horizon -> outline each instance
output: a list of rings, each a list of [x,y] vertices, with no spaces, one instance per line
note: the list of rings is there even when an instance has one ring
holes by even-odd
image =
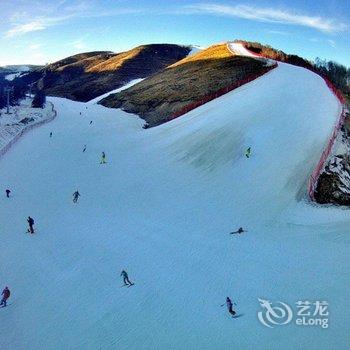
[[[155,4],[148,0],[133,2],[105,0],[99,1],[72,0],[74,1],[61,0],[54,4],[46,4],[41,0],[31,3],[19,0],[5,0],[0,5],[0,9],[5,18],[0,25],[0,66],[15,65],[44,65],[82,52],[99,51],[123,52],[139,45],[161,43],[207,47],[217,43],[239,39],[258,42],[269,45],[288,54],[295,54],[312,61],[317,57],[322,59],[331,60],[350,67],[350,49],[349,28],[350,4],[335,0],[330,4],[324,0],[313,3],[297,0],[291,6],[286,0],[262,1],[241,1],[234,5],[229,1],[215,1],[201,2],[175,1],[170,4],[159,3]]]

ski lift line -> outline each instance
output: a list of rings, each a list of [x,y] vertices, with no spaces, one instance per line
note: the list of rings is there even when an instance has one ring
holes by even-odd
[[[5,94],[6,92],[7,98],[7,109],[6,114],[7,114],[11,113],[9,112],[10,102],[10,92],[11,94],[14,90],[14,87],[13,86],[11,87],[5,87],[4,90]]]

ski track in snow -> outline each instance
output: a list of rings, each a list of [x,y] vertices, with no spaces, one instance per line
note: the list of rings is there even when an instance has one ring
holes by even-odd
[[[132,80],[128,83],[119,88],[113,90],[99,96],[87,102],[89,104],[93,104],[97,103],[104,98],[105,98],[112,94],[117,93],[130,87],[142,81],[145,78],[138,78],[140,79],[136,79]]]
[[[3,190],[10,187],[12,198],[0,198],[1,248],[0,281],[3,286],[8,285],[12,293],[9,307],[1,309],[0,346],[3,350],[113,349],[329,349],[346,350],[348,346],[349,315],[346,311],[349,286],[348,259],[349,253],[348,210],[331,207],[319,207],[306,201],[306,182],[327,141],[341,107],[320,77],[304,69],[280,63],[279,67],[262,77],[159,127],[145,130],[141,119],[118,110],[51,97],[59,116],[54,121],[26,135],[0,160],[0,180]],[[330,328],[302,327],[291,324],[270,330],[259,323],[257,313],[260,309],[258,298],[285,302],[293,306],[299,300],[327,300],[330,304]],[[245,316],[233,321],[221,306],[227,295],[237,302],[236,312]],[[126,269],[135,285],[131,288],[121,288],[121,269]],[[34,217],[37,234],[25,234],[27,215]],[[242,225],[248,232],[238,236],[228,234]],[[77,204],[72,204],[72,193],[78,189],[81,195]],[[252,158],[246,159],[243,153],[248,146],[252,146]],[[102,150],[106,153],[107,165],[98,164]]]

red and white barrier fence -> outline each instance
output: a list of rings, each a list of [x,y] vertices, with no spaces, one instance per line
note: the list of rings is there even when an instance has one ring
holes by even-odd
[[[263,68],[262,72],[259,72],[259,74],[254,73],[249,75],[245,78],[230,85],[220,89],[213,93],[204,96],[199,100],[191,103],[180,109],[167,118],[167,121],[169,121],[179,117],[200,106],[225,94],[235,89],[256,79],[265,74],[271,70],[277,67],[277,62],[276,64]]]
[[[341,113],[334,128],[326,147],[322,153],[321,157],[318,163],[314,169],[309,179],[308,186],[308,193],[311,199],[315,201],[315,192],[317,185],[318,180],[325,167],[327,160],[330,155],[339,131],[343,125],[346,115],[346,111],[343,105]]]
[[[330,80],[315,69],[307,66],[300,66],[309,70],[318,75],[323,79],[328,87],[339,101],[342,105],[342,109],[332,133],[326,147],[323,151],[320,159],[318,163],[314,169],[309,179],[308,184],[308,193],[311,200],[315,201],[315,192],[317,185],[318,179],[325,167],[326,162],[330,155],[339,131],[344,123],[345,118],[346,116],[345,99],[341,92],[336,88]],[[260,54],[257,54],[253,52],[246,48],[250,52],[259,56],[260,57],[264,57]]]

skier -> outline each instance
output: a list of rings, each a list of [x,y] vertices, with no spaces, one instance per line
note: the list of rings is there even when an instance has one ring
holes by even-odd
[[[83,152],[83,154],[86,150],[86,145],[84,145]]]
[[[236,231],[229,233],[232,234],[243,234],[241,233],[246,232],[248,231],[244,231],[242,227],[241,227]]]
[[[2,292],[2,296],[3,296],[1,301],[0,306],[6,307],[7,305],[7,300],[10,296],[10,291],[7,286],[6,286],[4,290]]]
[[[128,285],[130,286],[134,284],[129,280],[127,272],[124,270],[122,270],[121,275],[119,275],[123,277],[124,285],[128,286]]]
[[[9,198],[11,191],[8,189],[6,189],[5,193],[6,191],[6,197]]]
[[[105,152],[102,152],[102,154],[100,164],[105,164],[106,163],[106,159]]]
[[[76,203],[77,203],[78,199],[80,195],[80,192],[79,194],[78,190],[74,192],[73,195],[73,202]]]
[[[90,126],[92,123],[92,119],[90,122]]]
[[[34,219],[29,216],[27,220],[27,221],[29,225],[28,233],[29,231],[32,235],[34,233],[34,229],[33,227],[34,223]]]
[[[51,131],[50,134],[50,139],[52,137],[53,133]]]
[[[226,299],[226,304],[229,312],[233,317],[236,313],[233,309],[233,304],[230,298],[228,296]]]
[[[250,158],[251,154],[251,147],[248,147],[245,153],[245,156],[248,158]]]

